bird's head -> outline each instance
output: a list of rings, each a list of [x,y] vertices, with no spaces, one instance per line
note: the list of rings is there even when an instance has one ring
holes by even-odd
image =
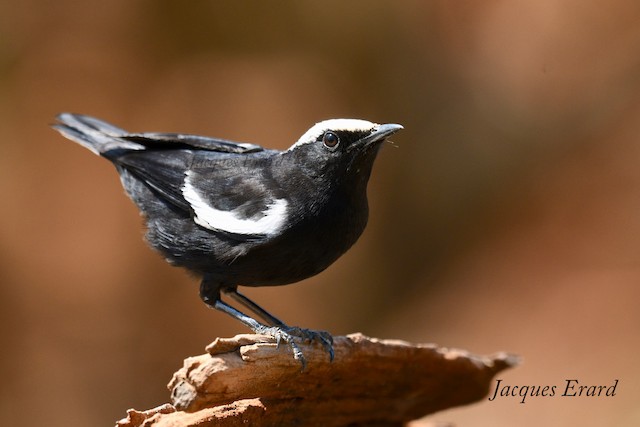
[[[299,139],[286,153],[293,156],[298,164],[309,174],[320,176],[331,179],[337,179],[357,176],[366,182],[368,178],[380,145],[390,136],[403,128],[400,124],[378,124],[358,119],[332,119],[317,123],[306,132]]]

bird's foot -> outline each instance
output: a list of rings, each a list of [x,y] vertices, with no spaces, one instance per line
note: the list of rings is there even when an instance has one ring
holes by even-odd
[[[279,346],[281,342],[287,343],[291,349],[295,360],[298,360],[302,366],[303,371],[306,367],[306,360],[303,353],[298,345],[296,341],[305,343],[309,343],[314,341],[319,343],[329,355],[330,360],[333,361],[334,357],[333,342],[333,338],[330,333],[323,331],[319,331],[284,325],[266,326],[255,332],[275,337],[276,345]]]

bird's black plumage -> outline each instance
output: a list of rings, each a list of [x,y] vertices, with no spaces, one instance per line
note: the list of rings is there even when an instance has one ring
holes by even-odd
[[[329,334],[288,327],[237,291],[238,286],[269,286],[293,283],[321,272],[353,245],[365,228],[368,216],[366,189],[372,166],[382,141],[403,127],[399,125],[379,125],[362,120],[346,119],[329,120],[316,124],[286,151],[270,150],[257,145],[192,135],[169,133],[131,133],[90,116],[62,113],[54,127],[64,135],[112,162],[118,170],[124,189],[146,217],[148,242],[172,263],[186,268],[202,276],[201,296],[206,303],[235,317],[255,331],[270,334],[289,343],[296,357],[304,363],[304,358],[294,341],[294,336],[318,340],[331,350],[331,339]],[[264,319],[264,324],[230,306],[221,299],[222,291]]]

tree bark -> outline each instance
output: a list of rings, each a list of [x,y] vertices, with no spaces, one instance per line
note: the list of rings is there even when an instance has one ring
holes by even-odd
[[[381,340],[358,334],[334,338],[335,359],[331,362],[325,349],[316,343],[299,344],[308,362],[304,372],[285,343],[278,347],[271,337],[256,335],[240,335],[227,339],[218,339],[208,346],[206,354],[187,358],[182,368],[175,373],[168,386],[171,391],[172,403],[147,411],[128,410],[128,417],[118,422],[117,427],[258,426],[345,426],[350,425],[399,426],[437,411],[478,401],[487,394],[492,379],[497,373],[518,363],[517,356],[500,353],[486,357],[475,356],[465,351],[437,347],[432,344],[413,344],[396,340]]]

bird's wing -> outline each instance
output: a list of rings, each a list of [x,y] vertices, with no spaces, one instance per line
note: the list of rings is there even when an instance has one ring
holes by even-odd
[[[116,163],[144,182],[159,195],[175,206],[191,214],[197,224],[205,228],[241,238],[256,238],[277,233],[285,224],[287,209],[287,202],[279,193],[280,189],[269,175],[261,167],[256,167],[250,156],[190,150],[146,150],[129,152],[118,157]]]
[[[289,209],[287,201],[278,185],[263,168],[239,165],[232,162],[223,162],[216,168],[193,168],[188,172],[181,192],[195,214],[194,221],[205,228],[247,238],[255,238],[278,234],[286,224]]]
[[[240,143],[226,140],[194,135],[173,133],[126,133],[116,136],[120,140],[143,145],[145,149],[138,151],[130,151],[111,159],[115,163],[124,167],[146,183],[158,193],[174,205],[185,211],[193,211],[192,207],[184,198],[182,190],[188,169],[204,169],[218,166],[225,155],[242,155],[265,151],[263,147],[254,144]]]
[[[192,162],[193,153],[187,150],[143,150],[139,151],[130,151],[111,159],[118,169],[123,169],[154,190],[157,195],[173,205],[188,213],[191,211],[191,207],[184,199],[181,190],[186,175],[186,171]]]
[[[276,153],[257,145],[193,135],[172,133],[132,133],[90,116],[67,113],[58,115],[59,124],[53,125],[64,135],[112,161],[121,172],[125,171],[149,187],[163,200],[193,216],[196,223],[205,228],[243,237],[268,235],[277,232],[283,225],[287,210],[287,201],[278,195],[279,187],[261,161]]]
[[[211,151],[241,154],[263,151],[265,149],[257,144],[244,143],[240,143],[223,139],[195,135],[175,133],[164,133],[149,132],[145,133],[127,133],[119,136],[119,138],[128,141],[140,143],[148,147],[159,148],[175,148],[178,146],[189,147]]]

